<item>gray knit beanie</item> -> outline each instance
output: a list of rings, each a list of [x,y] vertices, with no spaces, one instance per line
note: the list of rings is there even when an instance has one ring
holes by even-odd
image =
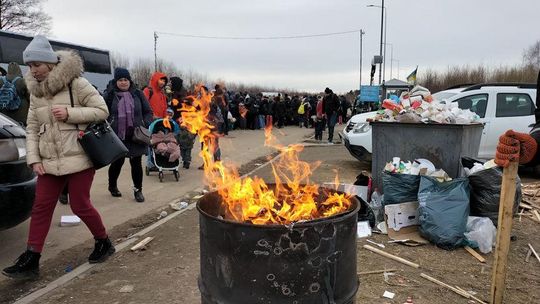
[[[56,64],[58,61],[58,56],[53,50],[47,38],[41,35],[36,35],[23,52],[23,60],[25,64],[32,62],[38,62],[51,63]]]

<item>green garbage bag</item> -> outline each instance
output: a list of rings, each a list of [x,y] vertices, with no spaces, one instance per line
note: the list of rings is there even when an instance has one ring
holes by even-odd
[[[419,187],[420,181],[420,176],[416,175],[393,173],[387,172],[383,172],[382,177],[384,198],[383,201],[383,205],[397,204],[407,202],[417,201]]]
[[[422,236],[439,247],[448,250],[467,245],[465,235],[467,222],[469,214],[470,192],[469,180],[466,178],[458,178],[451,181],[441,183],[437,179],[427,176],[422,176],[420,182],[418,197],[419,203],[419,214],[420,232]]]

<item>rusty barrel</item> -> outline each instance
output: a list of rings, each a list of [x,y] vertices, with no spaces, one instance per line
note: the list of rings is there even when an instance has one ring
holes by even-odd
[[[356,198],[351,198],[352,204],[348,211],[333,216],[300,223],[291,226],[277,225],[256,225],[225,220],[220,217],[221,197],[215,192],[210,192],[200,199],[197,206],[199,212],[200,236],[200,274],[198,282],[203,304],[252,304],[261,303],[272,304],[276,303],[306,304],[329,303],[344,304],[355,303],[355,296],[359,285],[357,277],[356,231],[359,203]],[[325,189],[321,193],[335,192],[333,190]]]

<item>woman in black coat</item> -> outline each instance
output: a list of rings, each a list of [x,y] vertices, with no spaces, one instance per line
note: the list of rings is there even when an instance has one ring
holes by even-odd
[[[147,128],[152,121],[152,111],[149,103],[142,92],[136,88],[132,81],[128,70],[123,68],[116,68],[114,72],[114,78],[105,94],[104,98],[107,104],[110,115],[108,120],[112,128],[129,150],[127,157],[129,158],[131,167],[131,174],[134,186],[134,197],[137,202],[144,202],[144,197],[142,193],[142,182],[143,178],[142,159],[142,155],[146,153],[147,145],[133,141],[134,129],[140,126]],[[108,173],[109,181],[108,189],[113,197],[121,197],[122,195],[117,186],[117,181],[125,159],[121,158],[110,165]]]

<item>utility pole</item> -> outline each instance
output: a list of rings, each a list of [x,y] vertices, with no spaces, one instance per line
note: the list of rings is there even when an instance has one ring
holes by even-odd
[[[363,48],[363,36],[365,33],[362,29],[359,31],[360,39],[360,56],[359,77],[359,90],[362,84],[362,66]]]
[[[387,15],[388,11],[386,7],[385,8],[383,3],[384,19],[384,41],[383,60],[383,82],[385,82],[386,76],[386,55],[387,37]]]
[[[157,54],[157,42],[158,36],[156,31],[154,31],[154,48],[155,64],[155,71],[158,71]]]
[[[382,58],[383,54],[383,35],[384,17],[384,0],[380,0],[382,1],[381,10],[381,24],[380,43],[380,52],[379,54]],[[382,69],[383,65],[382,63],[378,65],[380,66],[379,73],[379,84],[382,85]]]

